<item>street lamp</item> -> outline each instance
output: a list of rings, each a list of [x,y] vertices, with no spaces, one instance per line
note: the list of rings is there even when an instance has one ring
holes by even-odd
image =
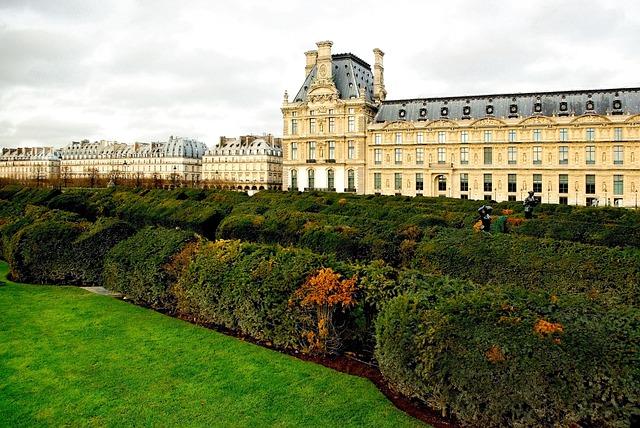
[[[123,163],[123,167],[124,179],[126,182],[127,178],[127,169],[128,163],[127,165],[126,159]]]

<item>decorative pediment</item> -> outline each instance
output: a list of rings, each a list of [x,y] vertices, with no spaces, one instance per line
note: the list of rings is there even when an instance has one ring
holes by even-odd
[[[398,130],[403,129],[414,129],[415,125],[411,122],[407,121],[394,121],[388,123],[384,125],[383,129],[393,130],[396,129]]]
[[[477,127],[499,127],[506,126],[506,125],[503,121],[493,118],[484,118],[477,120],[471,124],[472,126]]]
[[[428,123],[427,126],[429,128],[445,128],[458,127],[458,125],[454,122],[450,120],[444,119],[438,119]]]
[[[556,123],[555,121],[550,118],[546,116],[536,116],[532,117],[529,117],[523,120],[518,124],[521,125],[526,126],[529,125],[555,125]]]
[[[310,88],[308,95],[308,100],[311,102],[315,102],[334,101],[339,99],[339,93],[337,89],[333,83],[327,80],[318,79],[313,82]]]
[[[627,118],[625,122],[631,124],[640,124],[640,114],[636,114],[638,115],[634,115],[628,118]]]
[[[586,115],[582,115],[575,118],[571,123],[574,124],[595,124],[610,123],[610,120],[604,116],[593,114]]]

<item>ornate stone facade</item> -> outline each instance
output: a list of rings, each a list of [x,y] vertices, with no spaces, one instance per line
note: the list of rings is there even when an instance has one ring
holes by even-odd
[[[242,136],[238,139],[221,137],[219,144],[207,152],[203,158],[202,171],[203,185],[209,187],[250,191],[248,192],[270,189],[282,190],[282,142],[280,138],[275,138],[271,135],[264,136]]]
[[[107,178],[115,181],[119,179],[134,180],[162,180],[177,184],[197,184],[200,180],[202,164],[202,158],[207,148],[204,144],[195,140],[171,136],[168,142],[160,142],[127,144],[110,141],[90,142],[86,140],[79,142],[73,142],[61,150],[60,174],[66,179],[76,180],[94,177]]]
[[[33,148],[3,148],[0,157],[0,178],[4,178],[14,180],[32,180],[37,181],[52,180],[57,178],[59,173],[59,153],[50,147],[35,147]]]
[[[351,54],[330,56],[330,42],[320,42],[317,53],[308,51],[305,81],[292,103],[286,97],[283,105],[285,189],[329,188],[342,191],[342,184],[331,186],[326,172],[334,167],[325,152],[330,141],[335,141],[335,164],[357,172],[356,189],[358,193],[444,196],[460,198],[501,200],[522,200],[530,189],[545,203],[614,205],[636,207],[640,177],[640,88],[486,95],[399,100],[385,100],[381,51],[374,49],[375,65],[372,79],[369,66]],[[356,141],[357,154],[354,160],[344,156],[344,141]],[[350,107],[358,127],[354,135],[344,128]],[[349,78],[362,79],[355,82],[366,90],[356,92],[351,85],[345,85]],[[335,125],[330,133],[326,130],[332,116]],[[313,185],[309,185],[310,175],[316,176]],[[341,62],[348,58],[346,70]]]

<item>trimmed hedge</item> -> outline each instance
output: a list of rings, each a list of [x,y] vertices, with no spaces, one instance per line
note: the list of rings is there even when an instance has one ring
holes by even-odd
[[[421,293],[409,293],[395,298],[385,306],[377,321],[377,341],[376,356],[383,374],[393,388],[409,396],[417,398],[440,410],[457,418],[464,426],[547,426],[581,424],[592,426],[630,426],[632,418],[640,416],[640,311],[628,306],[605,307],[582,296],[574,295],[559,295],[508,288],[486,288],[434,301]]]
[[[562,241],[498,234],[471,233],[462,230],[456,231],[444,230],[432,239],[422,243],[417,248],[413,266],[430,273],[455,277],[485,284],[489,283],[520,286],[532,289],[541,289],[559,292],[571,291],[595,295],[604,293],[623,301],[627,300],[637,305],[640,301],[640,251],[633,249],[623,250]]]
[[[187,242],[193,239],[193,232],[176,229],[145,227],[132,236],[118,243],[107,253],[104,263],[104,285],[107,289],[122,293],[136,303],[145,305],[158,309],[172,309],[174,305],[174,299],[169,289],[173,279],[166,265],[170,262],[173,255],[180,251]]]

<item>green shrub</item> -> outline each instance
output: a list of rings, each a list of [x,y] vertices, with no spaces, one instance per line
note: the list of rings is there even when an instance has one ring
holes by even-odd
[[[640,312],[637,308],[623,305],[606,307],[579,295],[560,295],[505,288],[486,288],[434,301],[420,293],[412,293],[396,297],[385,306],[376,323],[376,355],[381,371],[395,389],[456,417],[465,426],[543,426],[581,424],[592,426],[629,426],[633,414],[637,416],[640,393]]]
[[[174,300],[169,290],[172,280],[166,266],[174,255],[179,252],[182,248],[194,235],[190,232],[173,229],[146,227],[127,239],[121,241],[110,250],[106,256],[104,264],[104,283],[106,288],[123,294],[136,303],[147,305],[154,308],[172,310],[174,306]]]

